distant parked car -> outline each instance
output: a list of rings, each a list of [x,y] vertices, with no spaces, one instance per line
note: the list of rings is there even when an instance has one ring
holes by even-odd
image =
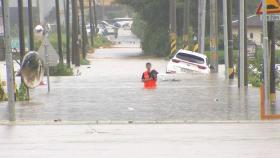
[[[275,71],[277,75],[278,79],[280,76],[280,64],[275,64]]]
[[[280,72],[280,64],[275,64],[275,70]]]
[[[98,24],[97,27],[97,32],[98,30],[97,34],[104,36],[108,34],[107,31],[106,27],[104,25],[100,24]],[[90,24],[86,25],[86,27],[87,35],[90,36],[91,31]]]
[[[131,27],[133,23],[133,19],[131,18],[116,18],[114,19],[115,23],[113,24],[115,27],[127,29],[131,29]]]
[[[207,64],[207,56],[196,52],[189,51],[183,50],[179,50],[169,62],[167,68],[167,73],[180,73],[197,72],[201,73],[206,74],[210,73],[210,69],[208,65]]]
[[[90,36],[91,30],[90,24],[86,25],[86,27],[87,35]]]
[[[100,25],[103,25],[106,29],[107,34],[114,34],[115,33],[115,29],[118,29],[116,27],[112,25],[105,21],[101,21]]]

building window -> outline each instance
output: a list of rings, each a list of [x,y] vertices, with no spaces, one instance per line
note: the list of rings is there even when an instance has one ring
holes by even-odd
[[[252,33],[250,33],[250,39],[253,39],[254,38],[254,34]]]

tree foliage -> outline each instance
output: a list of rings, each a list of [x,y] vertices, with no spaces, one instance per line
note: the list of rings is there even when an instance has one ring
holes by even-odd
[[[168,55],[169,49],[169,12],[169,0],[116,0],[116,2],[127,5],[134,9],[137,14],[134,20],[133,31],[137,36],[141,38],[143,51],[147,54],[150,55],[164,56]],[[197,35],[198,11],[198,0],[190,0],[190,26],[193,31],[193,35]],[[183,4],[184,0],[177,0],[177,33],[179,37],[182,36],[183,24]],[[259,0],[251,0],[247,2],[247,15],[249,16],[255,14],[257,6],[258,6]],[[233,20],[237,20],[239,15],[239,0],[232,0]],[[206,37],[209,36],[209,30],[210,22],[208,17],[210,13],[209,1],[207,1],[206,14]],[[218,10],[219,26],[223,24],[222,18],[223,14],[222,10],[223,4],[222,5],[223,0],[218,0]],[[223,29],[222,27],[219,27],[219,31],[221,33],[220,37],[222,37]],[[208,49],[208,47],[205,48]]]
[[[169,0],[117,0],[117,2],[128,5],[136,11],[138,20],[134,24],[133,29],[136,34],[141,37],[143,51],[148,55],[164,56],[168,53],[169,47],[168,41],[169,41],[168,35],[169,21]]]

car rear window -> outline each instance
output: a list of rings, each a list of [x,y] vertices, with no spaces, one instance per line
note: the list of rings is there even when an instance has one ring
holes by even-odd
[[[178,53],[176,56],[177,58],[182,60],[194,63],[200,64],[204,64],[205,62],[203,58],[193,55],[184,53]]]

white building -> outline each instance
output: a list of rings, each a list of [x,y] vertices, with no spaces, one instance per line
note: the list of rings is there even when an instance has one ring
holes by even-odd
[[[247,39],[251,41],[252,41],[258,45],[262,45],[262,37],[263,39],[262,30],[262,21],[261,21],[259,16],[255,15],[254,15],[247,17]],[[237,20],[235,21],[233,21],[233,28],[232,30],[234,35],[238,35],[238,25],[239,21]]]

